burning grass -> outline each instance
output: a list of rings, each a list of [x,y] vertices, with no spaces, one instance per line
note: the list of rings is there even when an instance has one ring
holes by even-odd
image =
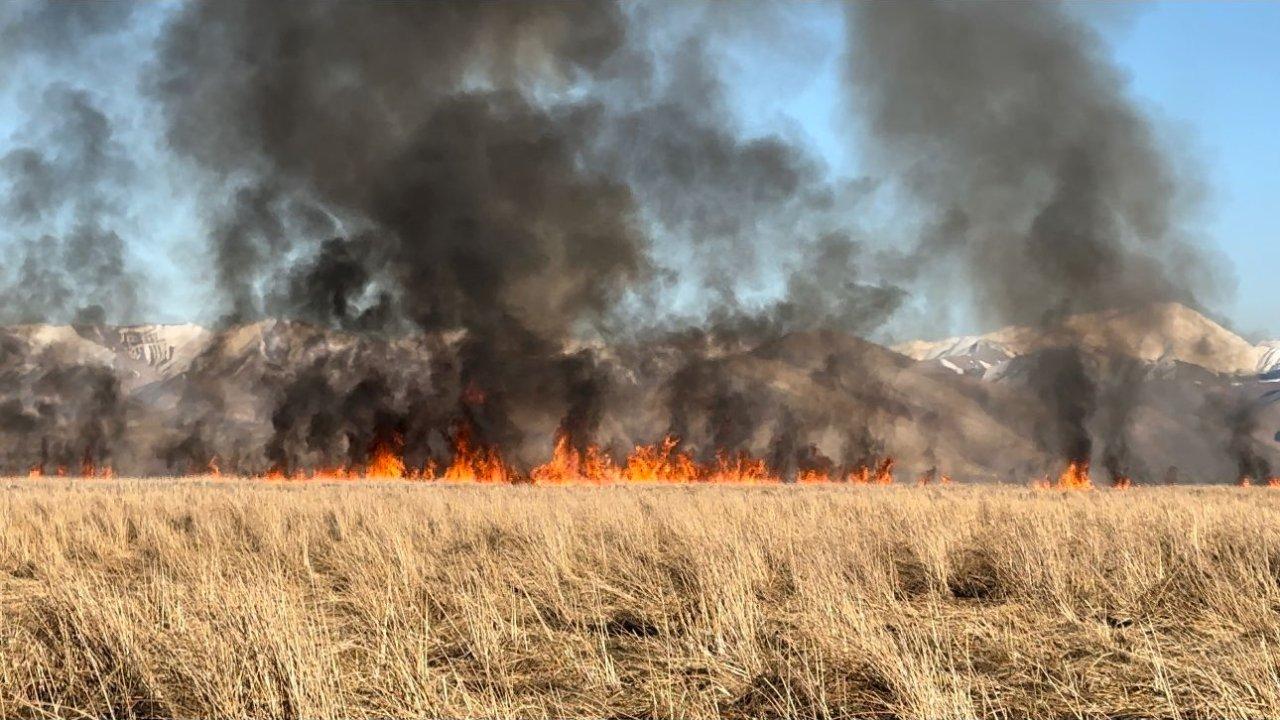
[[[1007,487],[759,486],[465,487],[403,483],[269,484],[230,481],[9,480],[0,507],[0,717],[852,717],[1279,717],[1280,494],[1232,488],[1133,488],[1124,492],[1040,492]]]

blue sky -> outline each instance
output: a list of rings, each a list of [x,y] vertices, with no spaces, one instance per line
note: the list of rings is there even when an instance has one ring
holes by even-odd
[[[1212,307],[1237,330],[1253,338],[1280,337],[1280,242],[1280,217],[1275,208],[1280,191],[1280,25],[1280,3],[1173,3],[1126,6],[1080,6],[1080,13],[1102,33],[1117,65],[1128,75],[1130,94],[1153,120],[1159,132],[1202,176],[1208,193],[1198,227],[1236,277],[1237,287]],[[32,88],[58,78],[90,88],[113,119],[138,168],[126,230],[133,255],[148,268],[152,319],[162,321],[213,320],[212,289],[203,276],[191,277],[191,264],[203,262],[204,247],[197,185],[165,156],[155,110],[138,91],[139,70],[150,60],[145,48],[171,5],[152,5],[139,15],[132,35],[107,41],[92,63],[69,62],[59,66],[29,62],[0,86],[0,155],[20,139]],[[782,132],[805,140],[840,175],[859,176],[857,146],[850,138],[850,120],[839,90],[844,21],[838,5],[799,4],[782,7],[775,34],[760,38],[757,31],[727,34],[722,70],[742,126],[750,133]],[[981,328],[947,327],[942,332],[966,332]]]
[[[1132,93],[1160,124],[1173,130],[1176,140],[1185,141],[1204,172],[1209,193],[1204,226],[1210,240],[1229,258],[1239,281],[1235,297],[1221,308],[1241,332],[1275,337],[1280,334],[1280,218],[1277,212],[1280,184],[1280,4],[1259,2],[1227,3],[1174,3],[1143,6],[1127,25],[1108,32],[1118,65],[1130,72]]]
[[[1204,183],[1205,201],[1195,227],[1236,280],[1235,288],[1225,288],[1223,298],[1210,299],[1212,312],[1252,339],[1280,337],[1280,213],[1276,207],[1280,194],[1280,10],[1280,2],[1165,2],[1121,6],[1080,3],[1073,8],[1102,35],[1114,62],[1128,78],[1129,95],[1153,122],[1159,135]],[[748,125],[787,122],[801,129],[838,172],[858,175],[858,152],[847,136],[848,112],[841,101],[839,79],[843,30],[837,9],[811,5],[796,12],[798,24],[808,29],[811,45],[799,51],[771,47],[764,52],[743,51],[738,57],[747,67],[740,75],[754,79],[735,86],[738,107]],[[803,83],[793,84],[796,72],[777,69],[789,63],[807,63],[811,73]],[[963,333],[974,328],[956,327],[950,330]]]

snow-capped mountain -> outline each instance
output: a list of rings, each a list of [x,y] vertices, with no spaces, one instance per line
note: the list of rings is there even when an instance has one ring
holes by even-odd
[[[86,428],[115,428],[110,453],[118,470],[149,473],[200,468],[215,454],[233,466],[262,469],[269,461],[266,451],[308,443],[313,432],[342,430],[359,439],[381,413],[436,413],[447,420],[462,388],[457,336],[382,336],[347,333],[291,321],[265,320],[213,331],[193,325],[73,326],[30,325],[0,328],[0,440],[7,428],[11,442],[0,450],[0,465],[23,468],[48,438],[50,452],[71,457],[84,452]],[[912,342],[891,349],[835,332],[795,332],[753,349],[717,355],[714,377],[685,373],[687,348],[654,346],[612,354],[597,370],[608,373],[611,406],[597,432],[603,442],[626,444],[663,433],[670,425],[671,382],[699,381],[686,391],[693,406],[710,415],[690,425],[695,433],[725,426],[715,413],[728,412],[737,442],[760,454],[776,445],[778,427],[803,429],[792,441],[836,457],[867,438],[847,433],[860,422],[871,428],[870,438],[901,455],[904,466],[936,464],[971,478],[1025,479],[1045,462],[1032,433],[1046,409],[1025,383],[1039,353],[1062,340],[1023,327],[933,342]],[[1148,363],[1134,378],[1133,450],[1153,473],[1175,465],[1186,478],[1220,479],[1236,472],[1220,432],[1206,430],[1209,395],[1251,397],[1259,411],[1256,446],[1280,456],[1271,438],[1280,422],[1280,376],[1280,341],[1254,345],[1199,314],[1180,306],[1160,306],[1147,313],[1100,313],[1067,319],[1072,339],[1083,346],[1130,354]],[[510,404],[547,402],[543,388],[504,387]],[[554,413],[532,417],[527,436],[551,438],[557,417]]]
[[[981,377],[1014,357],[1015,353],[1003,344],[981,336],[963,336],[933,343],[909,343],[905,346],[900,346],[895,349],[926,364],[944,369],[958,374]]]
[[[1280,381],[1280,340],[1270,340],[1257,344],[1260,351],[1257,367],[1258,374],[1266,380]]]
[[[1117,352],[1154,364],[1186,363],[1223,375],[1252,375],[1280,370],[1280,340],[1255,345],[1196,311],[1176,303],[1165,303],[1144,308],[1106,311],[1072,316],[1064,320],[1058,333],[1025,326],[1011,326],[981,335],[951,338],[935,341],[914,341],[896,345],[893,349],[917,360],[941,365],[955,372],[991,376],[993,367],[1012,358],[1067,342],[1093,350]]]

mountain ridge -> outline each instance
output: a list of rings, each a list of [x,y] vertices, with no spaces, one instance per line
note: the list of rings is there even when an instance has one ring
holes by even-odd
[[[229,469],[260,473],[284,453],[294,465],[361,449],[381,416],[422,425],[417,447],[442,452],[445,428],[472,392],[460,371],[459,334],[361,335],[288,320],[269,319],[214,331],[192,324],[85,327],[34,325],[0,328],[0,408],[15,421],[0,438],[0,464],[21,468],[36,460],[47,437],[50,454],[76,458],[85,446],[86,418],[117,416],[118,423],[92,435],[118,433],[112,460],[119,469],[148,474],[204,469],[215,456]],[[962,478],[1024,480],[1051,472],[1056,459],[1036,438],[1048,412],[1025,372],[1056,338],[1038,337],[1030,328],[1006,328],[994,333],[888,347],[836,331],[791,332],[754,347],[709,352],[679,344],[680,340],[605,348],[589,361],[600,393],[595,439],[615,452],[675,431],[696,451],[741,447],[757,455],[825,457],[836,462],[886,452],[896,455],[905,476],[937,466]],[[1188,308],[1164,307],[1145,319],[1124,313],[1094,314],[1066,321],[1084,347],[1097,349],[1118,336],[1146,365],[1132,377],[1134,458],[1138,481],[1162,477],[1175,465],[1185,478],[1220,481],[1234,474],[1233,445],[1218,414],[1247,401],[1260,408],[1256,427],[1245,428],[1246,443],[1280,462],[1271,434],[1280,424],[1280,404],[1270,402],[1271,379],[1256,374],[1263,356],[1280,358],[1280,342],[1254,346]],[[543,458],[568,407],[549,388],[497,388],[506,397],[536,402],[507,416],[522,427],[507,450],[525,465]],[[84,383],[115,376],[122,394],[118,401]],[[1091,428],[1102,448],[1115,432],[1103,423]],[[581,347],[565,347],[564,358],[576,357]]]
[[[1087,349],[1119,352],[1149,363],[1178,361],[1200,366],[1217,373],[1229,375],[1250,375],[1264,373],[1280,367],[1280,341],[1266,341],[1254,344],[1193,309],[1177,303],[1162,303],[1138,308],[1083,313],[1066,317],[1051,330],[1025,326],[1008,326],[983,334],[952,337],[934,341],[912,340],[891,345],[893,349],[918,361],[939,363],[973,356],[976,347],[991,353],[1006,353],[1011,357],[1062,344],[1075,344]]]

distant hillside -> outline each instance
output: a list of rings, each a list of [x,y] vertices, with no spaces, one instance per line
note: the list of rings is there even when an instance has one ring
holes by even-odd
[[[601,348],[590,352],[590,403],[534,382],[521,387],[473,387],[461,372],[462,333],[389,337],[346,333],[298,322],[266,320],[212,332],[194,325],[149,325],[118,327],[22,326],[0,328],[0,465],[23,468],[41,453],[75,462],[88,446],[122,470],[151,473],[204,468],[215,456],[225,466],[260,470],[285,457],[292,463],[333,462],[368,445],[379,425],[391,424],[424,454],[448,452],[446,433],[463,397],[482,398],[468,411],[488,430],[509,438],[503,451],[525,466],[544,460],[558,425],[569,411],[588,413],[593,439],[616,453],[676,431],[694,453],[739,448],[788,464],[798,457],[842,463],[877,454],[895,455],[905,478],[934,466],[964,479],[1022,481],[1053,468],[1062,458],[1046,457],[1035,439],[1047,412],[1026,381],[1040,351],[1062,341],[1022,326],[946,341],[905,343],[892,349],[834,331],[796,332],[746,350],[707,352],[672,342]],[[1176,474],[1186,480],[1230,480],[1242,446],[1280,464],[1274,437],[1280,418],[1273,377],[1256,373],[1280,359],[1280,344],[1255,346],[1186,307],[1161,304],[1145,314],[1136,311],[1097,313],[1068,318],[1063,325],[1082,346],[1127,352],[1145,363],[1122,391],[1132,404],[1131,447],[1140,481]],[[1101,415],[1091,425],[1100,452],[1114,440]],[[1248,424],[1227,415],[1238,407],[1250,408]],[[584,349],[565,348],[566,359]],[[485,404],[493,392],[500,405]]]
[[[1217,373],[1240,375],[1253,374],[1269,369],[1264,362],[1280,363],[1280,356],[1273,344],[1254,345],[1196,311],[1176,303],[1166,303],[1143,308],[1107,311],[1070,316],[1061,323],[1063,331],[1057,334],[1026,326],[1011,326],[981,335],[932,341],[912,341],[895,345],[893,349],[917,360],[941,362],[946,360],[971,367],[968,359],[981,355],[991,364],[1008,358],[1000,355],[1017,356],[1066,342],[1096,349],[1108,348],[1151,363],[1176,361],[1197,365]]]

